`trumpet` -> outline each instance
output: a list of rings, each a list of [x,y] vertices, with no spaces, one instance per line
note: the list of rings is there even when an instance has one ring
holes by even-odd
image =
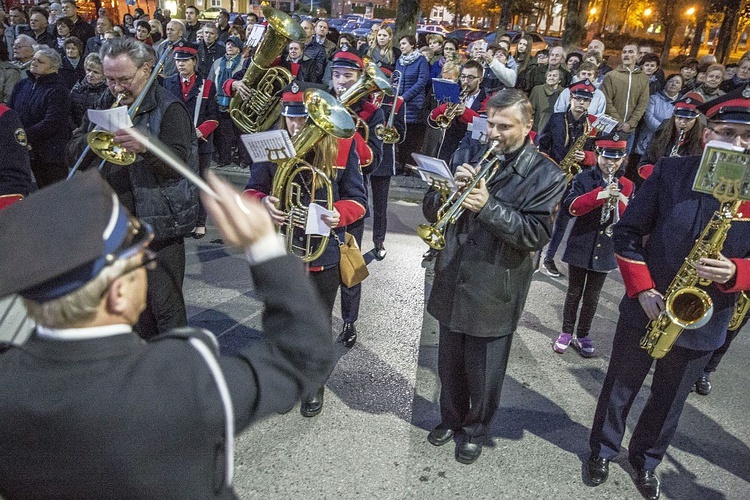
[[[462,90],[459,96],[459,102],[455,103],[449,102],[444,112],[436,117],[435,120],[437,127],[433,126],[433,128],[440,129],[445,129],[449,128],[455,118],[457,117],[459,108],[464,105],[468,96],[466,91]]]
[[[97,168],[102,169],[105,163],[109,162],[119,165],[129,165],[135,162],[136,154],[121,147],[114,142],[114,133],[98,129],[93,129],[87,136],[87,145],[79,157],[68,175],[67,179],[71,178],[80,167],[90,150],[103,159]],[[174,45],[170,42],[166,42],[170,44],[153,68],[150,76],[141,92],[128,109],[128,114],[131,120],[135,117],[143,101],[156,80],[163,66],[171,55]],[[116,108],[127,95],[119,92],[111,108]]]
[[[494,140],[491,144],[478,163],[476,168],[477,172],[469,181],[463,190],[454,192],[443,204],[438,211],[438,220],[433,224],[420,224],[417,229],[417,233],[423,241],[436,250],[442,250],[445,246],[445,232],[448,226],[455,223],[465,211],[462,205],[472,190],[483,180],[489,183],[496,174],[503,156],[494,155],[494,150],[499,144],[499,140]]]
[[[319,203],[332,211],[334,202],[332,181],[319,169],[304,160],[304,156],[327,135],[339,138],[351,138],[355,131],[354,122],[348,110],[326,92],[316,89],[307,89],[304,95],[304,102],[309,114],[307,121],[302,129],[293,137],[292,141],[296,155],[291,158],[280,160],[272,181],[271,196],[278,198],[277,208],[287,213],[287,221],[278,229],[284,238],[288,252],[299,257],[305,262],[310,262],[320,257],[327,247],[328,236],[309,234],[299,235],[305,228],[310,203]],[[325,196],[316,199],[317,186],[323,188]]]
[[[388,119],[385,125],[381,124],[378,124],[375,129],[375,136],[386,144],[396,144],[401,140],[400,135],[394,124],[394,122],[401,81],[401,72],[397,70],[392,74],[390,83],[394,93],[393,101]]]

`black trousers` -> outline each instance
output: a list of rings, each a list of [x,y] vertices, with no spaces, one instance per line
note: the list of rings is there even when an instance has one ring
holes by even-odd
[[[345,323],[353,323],[358,320],[361,298],[361,283],[352,287],[348,287],[342,284],[340,285],[341,295],[341,312],[342,318]],[[364,231],[364,219],[361,219],[346,227],[347,232],[353,235],[361,249],[361,245]]]
[[[676,346],[664,358],[657,360],[648,400],[638,420],[629,444],[629,461],[633,466],[653,471],[660,463],[675,433],[684,404],[694,384],[706,365],[713,351],[696,351]],[[589,443],[592,453],[600,457],[612,460],[618,456],[625,431],[628,413],[654,361],[646,351],[639,346],[639,340],[646,330],[629,327],[628,319],[621,316],[618,322],[608,369],[598,401]]]
[[[750,316],[747,316],[740,326],[740,327],[733,331],[728,330],[724,344],[719,349],[715,350],[710,358],[704,371],[707,373],[715,372],[721,360],[728,350],[732,342],[736,337],[739,332],[745,325],[750,317]]]
[[[239,140],[239,133],[228,112],[219,112],[218,126],[214,133],[214,144],[218,154],[218,164],[228,164],[233,161],[232,152],[234,147],[244,148]]]
[[[199,154],[199,171],[201,178],[205,178],[205,173],[210,167],[212,156],[211,152],[204,154]],[[196,222],[196,227],[205,226],[207,215],[200,198],[198,200],[199,207],[198,218]],[[212,138],[207,139],[212,141]]]
[[[562,332],[573,334],[577,316],[578,324],[575,334],[579,338],[587,337],[597,308],[600,293],[608,273],[599,272],[569,265],[569,280],[567,293],[564,303]],[[578,311],[583,298],[579,316]]]
[[[413,153],[421,153],[425,134],[426,120],[407,124],[407,128],[405,140],[401,144],[397,145],[397,162],[402,167],[407,164],[414,165],[415,162],[411,155]]]
[[[152,242],[149,248],[157,253],[157,266],[155,270],[148,272],[147,305],[140,317],[136,329],[141,337],[147,339],[171,329],[187,325],[186,309],[182,289],[185,271],[185,247],[183,238],[174,238],[166,240],[160,240]]]
[[[44,162],[34,159],[32,154],[30,165],[32,171],[38,187],[42,188],[52,184],[66,179],[68,174],[68,168],[64,161],[54,162]]]
[[[463,430],[467,441],[478,444],[485,442],[490,424],[497,410],[512,341],[512,335],[501,337],[477,337],[450,331],[446,325],[440,324],[438,359],[438,372],[441,384],[440,400],[441,422],[438,427],[444,429]]]
[[[373,220],[373,244],[383,243],[385,239],[387,228],[387,207],[391,177],[389,176],[376,176],[370,175],[369,178],[372,192]]]

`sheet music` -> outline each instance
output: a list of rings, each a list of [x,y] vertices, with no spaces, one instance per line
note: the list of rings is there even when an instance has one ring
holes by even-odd
[[[242,142],[250,155],[253,162],[280,161],[294,157],[296,153],[290,137],[286,130],[273,130],[269,131],[251,134],[245,134],[241,136]]]
[[[595,121],[591,126],[607,134],[611,133],[612,131],[619,122],[607,114],[601,114]]]
[[[312,234],[326,236],[330,234],[331,230],[329,226],[321,219],[323,215],[333,216],[334,212],[326,209],[322,206],[312,202],[308,207],[308,214],[306,224],[305,234]]]
[[[416,153],[411,154],[417,164],[417,171],[422,179],[431,185],[439,185],[447,187],[452,191],[456,191],[456,186],[454,178],[447,165],[444,160]]]
[[[94,109],[88,109],[88,116],[89,120],[100,128],[107,131],[112,132],[133,127],[133,124],[129,115],[127,106],[123,105],[115,108],[105,109],[100,110]]]
[[[255,24],[246,43],[252,47],[257,47],[264,35],[266,27],[260,24]]]
[[[473,122],[468,125],[467,129],[471,128],[470,129],[471,133],[471,138],[479,141],[483,143],[487,142],[487,119],[483,117],[474,117],[472,121]]]

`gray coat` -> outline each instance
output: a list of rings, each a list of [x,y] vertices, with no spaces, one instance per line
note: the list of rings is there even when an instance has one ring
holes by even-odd
[[[452,331],[479,337],[502,337],[514,333],[524,306],[534,268],[533,255],[549,241],[552,227],[552,214],[566,186],[565,176],[552,161],[537,152],[533,144],[527,142],[518,152],[508,155],[509,159],[502,162],[499,171],[488,185],[490,199],[478,214],[466,211],[455,224],[449,225],[446,234],[446,248],[439,253],[436,261],[434,283],[427,306],[428,312]],[[475,165],[487,147],[477,143],[457,151],[453,158],[453,166],[466,162]],[[423,211],[427,220],[434,221],[441,202],[439,193],[432,190],[427,193],[423,202]]]

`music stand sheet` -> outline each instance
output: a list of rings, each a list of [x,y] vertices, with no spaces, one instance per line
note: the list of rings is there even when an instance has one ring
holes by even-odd
[[[241,136],[242,141],[251,157],[253,163],[270,161],[274,162],[292,158],[295,156],[295,150],[288,132],[284,130],[273,130],[269,131],[251,134],[245,134]]]

